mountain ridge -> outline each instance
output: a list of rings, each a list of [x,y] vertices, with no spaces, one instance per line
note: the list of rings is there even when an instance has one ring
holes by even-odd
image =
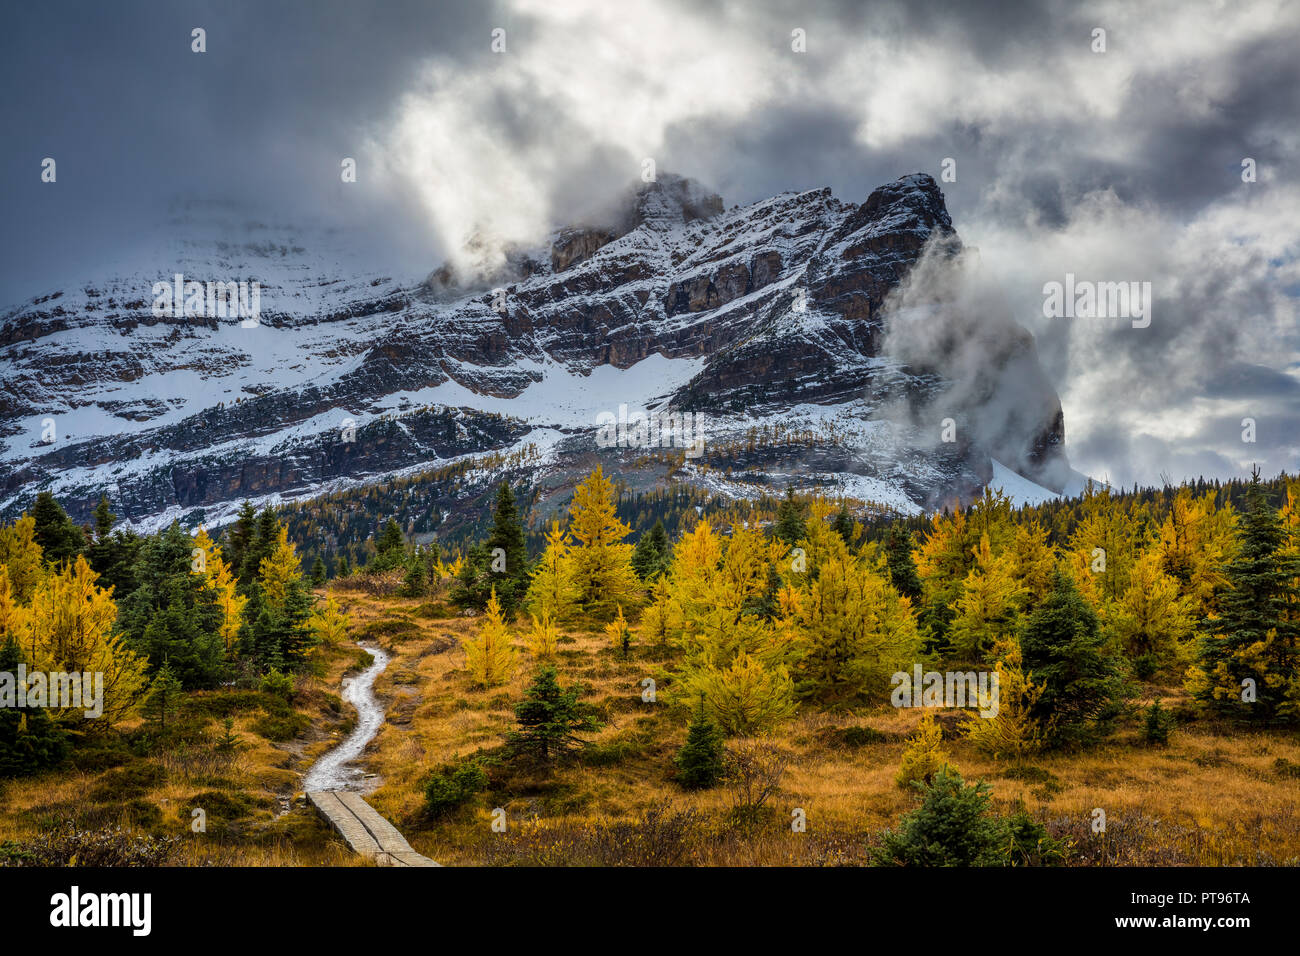
[[[691,180],[665,174],[613,205],[607,221],[561,227],[538,246],[504,248],[494,272],[462,282],[450,264],[413,283],[350,268],[345,254],[320,253],[292,230],[258,224],[241,237],[204,240],[191,231],[168,262],[91,285],[69,286],[0,313],[0,427],[7,445],[0,467],[0,515],[20,511],[42,487],[54,490],[77,520],[85,520],[102,492],[130,522],[147,527],[174,518],[220,524],[241,500],[288,500],[490,454],[510,456],[532,445],[539,460],[519,471],[520,480],[561,492],[581,470],[603,461],[608,471],[627,472],[642,449],[596,447],[596,415],[625,406],[705,415],[711,449],[726,448],[763,425],[820,429],[808,448],[760,447],[727,461],[713,452],[652,477],[659,482],[703,483],[702,470],[730,470],[741,486],[780,488],[795,475],[837,490],[870,488],[900,510],[932,508],[975,495],[993,476],[993,459],[1058,492],[1068,478],[1061,405],[1038,363],[1031,335],[1008,318],[957,331],[953,355],[977,339],[998,365],[948,409],[954,380],[945,354],[900,359],[888,353],[890,304],[924,253],[958,262],[964,253],[936,181],[921,173],[877,187],[862,203],[842,202],[827,188],[790,192],[726,210],[720,197]],[[240,328],[238,320],[157,318],[150,311],[148,289],[178,272],[198,281],[244,279],[262,282],[263,309],[257,329]],[[953,442],[939,438],[946,418],[957,426]],[[999,423],[983,410],[1016,405]],[[48,421],[54,422],[55,441],[42,442]]]

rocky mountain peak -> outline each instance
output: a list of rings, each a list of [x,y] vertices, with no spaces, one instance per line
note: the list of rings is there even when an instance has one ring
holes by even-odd
[[[559,491],[599,461],[644,489],[684,482],[726,497],[778,492],[785,483],[812,484],[908,513],[973,496],[993,476],[993,460],[1058,489],[1065,477],[1061,407],[1034,354],[1032,337],[1013,323],[981,329],[998,359],[953,408],[953,370],[943,355],[890,353],[885,306],[935,238],[960,248],[938,183],[919,172],[882,185],[859,204],[839,201],[825,188],[786,193],[726,210],[720,197],[692,179],[665,173],[628,191],[607,216],[557,230],[540,245],[507,249],[499,273],[467,283],[444,269],[422,283],[404,283],[304,253],[290,236],[258,237],[255,250],[216,250],[211,273],[230,268],[263,284],[263,321],[251,330],[218,318],[173,320],[150,315],[147,292],[153,273],[179,271],[156,259],[84,292],[85,279],[0,315],[0,433],[11,436],[0,464],[0,515],[22,510],[40,488],[51,487],[76,517],[85,518],[105,491],[120,515],[150,527],[176,517],[220,523],[244,500],[284,500],[441,468],[491,453],[515,462],[511,479]],[[596,418],[624,407],[691,412],[708,426],[702,456],[668,465],[667,450],[597,444]],[[476,491],[435,487],[420,499],[451,516],[477,507]],[[937,444],[938,421],[961,417],[961,443]],[[968,327],[954,322],[944,351],[961,352]],[[54,420],[56,440],[45,440],[44,421]]]

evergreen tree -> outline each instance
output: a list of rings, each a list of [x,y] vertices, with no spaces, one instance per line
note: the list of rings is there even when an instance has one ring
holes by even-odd
[[[1069,575],[1059,570],[1054,573],[1052,588],[1046,601],[1027,618],[1021,633],[1021,650],[1025,670],[1032,681],[1043,687],[1030,715],[1048,730],[1048,742],[1055,745],[1082,743],[1109,729],[1109,723],[1120,711],[1126,691],[1121,661],[1109,652],[1096,613],[1080,594]]]
[[[476,610],[484,610],[495,588],[497,575],[493,573],[493,557],[485,543],[476,543],[470,546],[459,562],[455,580],[449,594],[449,601],[459,607]]]
[[[717,726],[704,715],[703,704],[701,700],[700,714],[688,725],[687,739],[675,758],[678,779],[686,789],[706,789],[715,786],[722,778],[725,768],[725,751],[723,734]]]
[[[103,578],[110,571],[112,561],[108,552],[111,545],[111,531],[116,515],[111,512],[107,496],[102,494],[94,512],[94,541],[86,548],[86,556],[93,570]]]
[[[221,630],[225,619],[217,592],[209,586],[207,570],[194,567],[196,541],[174,522],[169,528],[146,541],[142,547],[136,573],[141,583],[121,605],[119,624],[131,647],[146,655],[155,671],[169,660],[172,674],[187,688],[213,688],[225,675],[224,661],[226,646]]]
[[[804,515],[804,506],[796,499],[793,485],[787,487],[787,493],[778,510],[776,521],[772,529],[772,536],[793,548],[806,535],[806,521]]]
[[[113,589],[114,597],[119,603],[126,599],[136,586],[134,575],[135,563],[138,557],[142,539],[133,532],[111,531],[116,515],[111,512],[107,496],[102,495],[95,510],[93,543],[86,548],[86,556],[92,568],[99,576],[101,586]]]
[[[287,672],[302,664],[315,641],[310,627],[311,598],[300,581],[289,587],[282,602],[269,601],[264,585],[259,580],[251,590],[245,630],[241,638],[245,651],[263,673],[274,669]]]
[[[522,524],[513,492],[504,480],[500,486],[496,497],[493,529],[486,542],[487,552],[492,559],[490,566],[493,582],[506,617],[511,619],[523,601],[530,582],[531,572]]]
[[[1162,706],[1161,700],[1157,698],[1145,712],[1144,725],[1144,738],[1147,743],[1158,745],[1167,745],[1174,722],[1173,715]]]
[[[540,669],[525,693],[525,699],[515,707],[518,730],[508,732],[506,736],[508,751],[513,759],[548,769],[554,766],[566,757],[582,750],[588,744],[580,735],[597,731],[603,726],[594,709],[578,699],[577,691],[561,687],[554,667],[547,666]]]
[[[161,732],[165,734],[169,720],[174,721],[183,695],[181,682],[173,672],[168,662],[164,662],[156,674],[142,707],[142,714],[146,720],[158,726]]]
[[[94,512],[94,526],[96,543],[105,540],[110,534],[116,515],[111,512],[109,503],[106,494],[102,494]]]
[[[390,517],[386,522],[376,543],[376,555],[370,566],[371,573],[378,573],[394,569],[402,565],[405,558],[405,540],[400,527],[394,518]]]
[[[280,528],[280,523],[273,509],[268,506],[257,514],[255,524],[244,553],[239,575],[240,583],[246,590],[258,577],[263,561],[270,556],[277,546]]]
[[[425,595],[427,589],[426,564],[417,553],[409,564],[403,582],[403,595],[410,597],[421,597]]]
[[[318,554],[315,558],[311,567],[310,578],[312,588],[323,588],[327,581],[327,576],[326,567],[322,557]]]
[[[914,542],[910,531],[897,523],[891,523],[886,534],[885,547],[886,565],[891,584],[901,595],[908,598],[914,606],[918,606],[922,593],[922,587],[913,556]]]
[[[651,583],[667,570],[671,562],[671,546],[661,520],[658,520],[650,531],[642,535],[638,541],[631,559],[631,564],[640,581]]]
[[[985,866],[1050,865],[1061,862],[1064,853],[1060,844],[1049,837],[1045,829],[1022,811],[1009,818],[998,817],[992,812],[989,786],[981,781],[968,786],[957,772],[944,770],[938,773],[929,785],[918,783],[913,785],[924,795],[921,806],[903,817],[899,830],[885,832],[882,845],[872,855],[877,866]]]
[[[0,779],[29,775],[59,765],[66,757],[70,749],[66,733],[50,716],[44,707],[18,707],[16,699],[0,705]],[[6,680],[15,681],[19,664],[24,663],[18,641],[13,633],[9,633],[0,647],[0,686]]]
[[[839,534],[846,546],[852,546],[854,537],[854,523],[851,515],[846,505],[842,504],[832,523],[832,530]]]
[[[1244,514],[1239,522],[1237,554],[1222,571],[1226,584],[1218,595],[1219,612],[1204,619],[1196,663],[1189,676],[1189,688],[1197,698],[1251,720],[1270,721],[1280,717],[1295,717],[1287,699],[1295,700],[1300,686],[1300,597],[1294,584],[1300,575],[1300,561],[1290,549],[1289,535],[1276,509],[1267,502],[1256,468],[1247,489]],[[1252,703],[1247,688],[1253,689],[1255,699]]]
[[[337,568],[337,577],[344,578],[350,576],[352,571],[347,554],[345,553],[339,556]]]
[[[251,503],[246,500],[242,504],[229,536],[229,562],[241,585],[246,586],[251,583],[256,567],[252,565],[249,573],[245,576],[244,569],[250,566],[246,561],[249,550],[252,548],[256,534],[257,522],[257,514]]]
[[[33,507],[32,516],[35,523],[34,534],[36,542],[40,545],[45,562],[56,563],[71,559],[85,549],[85,537],[83,532],[69,517],[50,491],[42,491],[38,495]]]

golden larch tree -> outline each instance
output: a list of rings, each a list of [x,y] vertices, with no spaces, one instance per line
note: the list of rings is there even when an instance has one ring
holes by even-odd
[[[147,660],[131,651],[113,631],[118,610],[109,590],[96,586],[97,575],[79,554],[72,562],[44,576],[34,593],[31,606],[27,661],[32,669],[102,673],[104,684],[103,723],[98,726],[110,725],[130,713],[146,683]],[[68,713],[76,717],[80,713],[74,710]]]
[[[574,613],[578,596],[578,589],[574,582],[574,568],[568,534],[561,527],[558,521],[553,521],[547,531],[545,549],[532,574],[532,579],[524,601],[525,607],[533,614],[541,618],[557,622],[568,618]]]
[[[514,675],[517,659],[509,631],[504,621],[501,607],[494,588],[492,588],[486,611],[485,618],[476,635],[465,642],[466,666],[475,684],[487,687],[507,683]]]
[[[287,538],[287,527],[282,523],[277,522],[277,543],[268,556],[262,559],[259,566],[259,579],[268,605],[278,610],[283,610],[290,588],[302,580],[301,561],[294,546]]]
[[[631,527],[616,516],[616,494],[613,484],[599,467],[578,486],[569,507],[569,532],[576,542],[572,552],[573,576],[578,592],[578,602],[586,614],[597,620],[613,618],[614,609],[620,605],[634,607],[640,603],[642,587],[630,563],[635,547],[622,541],[631,533]]]

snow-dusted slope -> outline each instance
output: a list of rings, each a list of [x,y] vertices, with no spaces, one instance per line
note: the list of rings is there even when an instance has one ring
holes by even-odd
[[[883,353],[885,300],[933,238],[958,246],[939,188],[929,176],[913,175],[883,186],[860,204],[841,202],[825,189],[782,195],[731,210],[697,184],[669,175],[632,193],[609,223],[567,226],[536,249],[510,248],[490,275],[464,278],[445,266],[420,282],[356,270],[343,235],[242,221],[228,206],[185,210],[141,267],[83,279],[0,313],[0,513],[12,514],[48,487],[81,519],[105,491],[121,515],[138,522],[227,515],[240,499],[279,500],[529,445],[546,448],[530,479],[555,484],[600,460],[621,474],[673,449],[605,448],[596,440],[599,415],[655,409],[693,414],[707,431],[707,451],[660,476],[738,494],[809,483],[906,512],[966,498],[996,474],[992,458],[1034,449],[1016,468],[1023,473],[1061,462],[1060,402],[1046,386],[1000,448],[974,441],[935,445],[935,413],[946,386],[942,354],[909,365]],[[158,317],[152,307],[152,285],[180,273],[186,280],[259,282],[262,315],[251,329],[233,317]],[[1037,370],[1031,339],[1020,330],[1001,349]]]

